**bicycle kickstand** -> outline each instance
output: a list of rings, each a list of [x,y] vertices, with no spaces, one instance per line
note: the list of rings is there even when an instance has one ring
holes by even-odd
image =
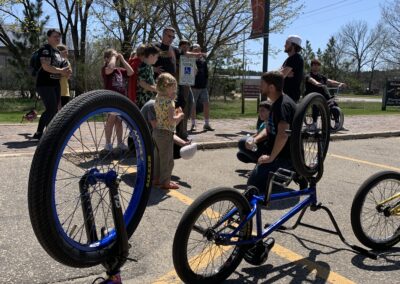
[[[335,231],[328,230],[311,225],[307,224],[303,224],[303,226],[310,227],[310,228],[319,229],[326,232],[338,235],[342,242],[349,247],[354,251],[362,254],[365,256],[376,260],[379,256],[375,253],[359,246],[351,244],[346,240],[341,231],[331,211],[328,207],[324,206],[320,203],[319,204],[310,206],[310,210],[315,211],[321,209],[325,211],[328,215],[332,223],[335,228]]]

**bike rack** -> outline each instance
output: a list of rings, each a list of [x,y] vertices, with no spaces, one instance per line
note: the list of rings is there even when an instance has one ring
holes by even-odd
[[[82,177],[79,183],[83,213],[85,218],[85,227],[88,238],[90,242],[98,241],[89,191],[88,192],[89,185],[93,185],[97,183],[97,181],[103,181],[109,189],[109,194],[113,219],[115,227],[116,239],[115,243],[111,246],[111,252],[108,258],[102,264],[106,269],[107,279],[101,278],[103,281],[98,284],[121,284],[122,282],[120,274],[120,270],[124,263],[128,260],[137,262],[137,260],[128,257],[130,245],[129,246],[128,237],[124,221],[118,190],[120,181],[115,171],[111,171],[102,175],[97,169],[92,169]]]

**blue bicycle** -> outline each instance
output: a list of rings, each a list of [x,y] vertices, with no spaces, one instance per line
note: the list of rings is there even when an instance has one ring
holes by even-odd
[[[318,203],[316,186],[323,173],[323,163],[328,149],[330,136],[329,111],[325,99],[320,94],[312,93],[305,97],[299,105],[295,114],[290,136],[291,152],[294,171],[282,169],[268,175],[269,182],[266,189],[259,189],[251,186],[242,194],[233,188],[215,188],[205,193],[195,200],[183,215],[175,234],[173,245],[173,258],[174,266],[179,277],[186,283],[219,283],[225,280],[237,267],[243,259],[252,265],[260,265],[266,261],[268,253],[274,244],[274,238],[267,238],[276,230],[293,229],[299,224],[317,228],[300,222],[307,208],[312,210],[323,209],[328,213],[340,238],[353,249],[368,254],[366,250],[347,243],[340,231],[329,209]],[[261,210],[261,206],[268,206],[270,202],[300,196],[306,197],[280,218],[271,224],[267,224],[263,228]],[[295,191],[285,191],[290,182],[301,177],[306,178],[307,186]],[[283,224],[301,211],[296,224],[291,228],[285,228]],[[316,110],[318,111],[317,121],[314,120],[314,127],[310,127],[306,122],[312,120]],[[256,232],[253,232],[253,221],[255,217]],[[281,193],[271,193],[277,189]]]
[[[119,269],[127,259],[129,249],[128,240],[138,226],[147,204],[151,187],[152,173],[152,141],[148,127],[138,108],[126,97],[111,91],[99,90],[80,95],[62,109],[50,123],[36,150],[32,163],[29,179],[28,198],[30,219],[35,233],[40,243],[49,255],[63,264],[74,267],[87,267],[102,264],[106,267],[109,275],[114,276],[119,273]],[[111,135],[111,142],[116,146],[113,150],[104,148],[106,143],[105,134],[105,127],[111,116],[120,122],[120,127]],[[121,143],[127,143],[130,147],[120,147]]]

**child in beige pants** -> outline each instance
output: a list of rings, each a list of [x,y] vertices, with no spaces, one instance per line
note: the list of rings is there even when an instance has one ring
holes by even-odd
[[[174,165],[173,152],[173,137],[177,122],[178,123],[183,119],[184,115],[181,109],[175,110],[175,100],[177,88],[177,83],[175,78],[169,73],[162,73],[158,78],[156,86],[157,90],[157,94],[154,107],[155,107],[157,124],[153,131],[152,135],[155,142],[154,159],[154,177],[153,184],[163,189],[176,189],[180,188],[177,184],[171,181],[171,176]]]

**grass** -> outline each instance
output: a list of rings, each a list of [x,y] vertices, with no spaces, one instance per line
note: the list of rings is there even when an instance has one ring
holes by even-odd
[[[34,107],[35,103],[35,99],[19,98],[2,98],[0,101],[0,123],[20,123],[23,115],[24,115]],[[37,104],[37,108],[36,108],[39,113],[43,112],[44,108],[42,102],[38,100]]]
[[[340,104],[339,102],[339,106],[343,111],[345,116],[346,115],[375,115],[396,114],[400,114],[400,107],[386,107],[386,111],[381,111],[382,104],[378,102],[341,102]]]
[[[212,119],[221,119],[228,118],[235,119],[256,117],[256,108],[257,100],[245,100],[245,113],[241,115],[241,102],[240,98],[235,100],[228,100],[225,102],[222,100],[212,100],[210,103],[210,115]],[[20,123],[23,115],[33,108],[35,101],[30,99],[8,99],[0,99],[0,123]],[[341,102],[339,105],[342,109],[345,115],[375,115],[396,114],[400,114],[400,107],[387,107],[386,111],[381,111],[381,103],[377,102]],[[44,109],[41,101],[38,101],[37,108],[39,114],[43,112]],[[201,113],[198,117],[202,117]]]
[[[374,98],[375,99],[381,99],[382,97],[382,95],[359,95],[351,93],[339,93],[338,97],[341,98],[339,97],[351,98],[368,99]]]

